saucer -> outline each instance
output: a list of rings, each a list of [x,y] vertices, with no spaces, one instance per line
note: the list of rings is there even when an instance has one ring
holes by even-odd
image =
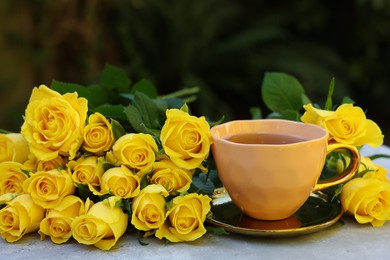
[[[228,232],[236,233],[246,235],[262,237],[288,237],[302,235],[312,233],[326,228],[337,222],[343,214],[341,203],[338,199],[331,200],[331,198],[324,193],[320,192],[312,193],[302,207],[292,216],[286,219],[274,221],[258,220],[245,215],[242,212],[231,200],[224,188],[215,189],[212,203],[211,212],[205,221],[215,226],[224,228]]]

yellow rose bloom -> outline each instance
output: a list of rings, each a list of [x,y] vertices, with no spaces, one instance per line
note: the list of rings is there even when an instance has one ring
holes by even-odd
[[[182,168],[191,170],[200,167],[202,163],[209,155],[210,146],[212,143],[212,137],[210,133],[210,127],[204,116],[200,117],[191,116],[187,113],[181,110],[175,109],[168,109],[166,113],[167,118],[162,128],[160,138],[165,152],[176,165]]]
[[[380,165],[375,164],[371,159],[367,157],[361,156],[360,158],[360,162],[358,170],[356,174],[356,176],[362,177],[365,178],[375,178],[385,182],[390,182],[389,178],[387,176],[388,170],[383,167]],[[348,165],[350,162],[350,157],[343,156],[343,160],[340,159],[337,161],[336,168],[337,173],[342,173]]]
[[[67,162],[67,158],[64,157],[60,155],[55,158],[47,161],[42,161],[42,160],[37,162],[36,170],[39,171],[48,171],[53,169],[57,169],[59,168],[64,169],[66,166]]]
[[[355,178],[346,183],[343,187],[340,197],[344,210],[354,216],[357,221],[362,224],[369,223],[376,227],[381,226],[387,221],[390,220],[390,183],[381,181],[375,178]]]
[[[156,184],[160,184],[167,189],[168,192],[173,195],[187,191],[190,187],[192,179],[193,170],[189,170],[181,168],[168,159],[162,159],[154,164],[154,168],[153,172],[149,176],[150,182]]]
[[[0,165],[0,195],[3,195],[7,193],[13,193],[20,194],[24,193],[23,188],[23,183],[27,178],[27,176],[23,171],[27,169],[21,164],[17,162],[9,161],[5,161],[7,162],[1,162]]]
[[[131,222],[137,230],[149,231],[150,230],[159,228],[163,224],[165,220],[165,198],[169,195],[165,188],[158,184],[151,184],[142,189],[139,195],[133,199],[132,206],[132,215]]]
[[[117,140],[113,146],[112,151],[112,156],[108,153],[108,160],[118,166],[122,164],[126,166],[132,170],[140,171],[140,174],[146,173],[150,171],[155,160],[158,149],[156,142],[151,135],[140,133],[132,133],[124,135]]]
[[[93,245],[102,250],[110,250],[116,243],[126,230],[128,222],[128,215],[119,207],[112,207],[109,202],[107,200],[96,203],[92,206],[86,214],[76,217],[71,224],[73,236],[79,243],[87,245]]]
[[[69,156],[69,159],[73,159],[78,151],[83,141],[83,131],[85,124],[88,108],[86,98],[78,98],[77,93],[68,93],[61,95],[42,84],[39,88],[34,88],[25,112],[24,121],[21,129],[21,133],[29,144],[31,152],[40,160],[48,161],[55,158],[59,155]]]
[[[29,149],[28,144],[24,137],[20,134],[18,133],[14,133],[4,134],[0,133],[0,162],[7,161],[13,161],[17,162],[22,163],[28,159]]]
[[[90,115],[88,119],[88,123],[84,129],[84,141],[82,145],[82,149],[86,151],[90,152],[98,156],[102,155],[105,152],[111,149],[111,148],[114,143],[114,137],[111,124],[109,122],[101,113],[95,113]]]
[[[22,164],[30,171],[36,171],[37,166],[38,162],[37,158],[33,155],[35,154],[30,153],[28,156],[28,159]]]
[[[390,182],[389,178],[387,176],[388,170],[383,167],[380,165],[375,164],[370,158],[366,157],[361,157],[361,161],[358,172],[366,171],[364,172],[366,172],[363,176],[363,178],[375,178],[385,182]]]
[[[3,239],[4,239],[8,242],[15,242],[22,238],[25,234],[37,231],[39,227],[40,223],[44,216],[44,209],[34,203],[30,195],[26,194],[23,194],[16,197],[8,203],[5,207],[0,210],[0,233]]]
[[[75,187],[72,181],[71,175],[65,170],[61,170],[55,169],[56,170],[44,171],[39,171],[31,175],[31,177],[25,180],[23,184],[23,188],[26,193],[30,194],[35,203],[45,208],[54,208],[59,206],[61,202],[66,196],[71,195],[75,193]]]
[[[354,106],[351,104],[342,104],[333,112],[327,112],[324,110],[316,109],[310,104],[305,106],[306,113],[301,118],[302,122],[317,124],[323,127],[328,131],[330,140],[333,140],[339,143],[347,144],[356,146],[360,146],[367,144],[373,147],[378,147],[383,144],[383,139],[384,137],[380,129],[376,123],[366,118],[364,111],[359,107]]]
[[[41,240],[44,240],[46,236],[50,236],[51,241],[57,244],[61,244],[67,242],[71,238],[72,234],[71,228],[71,224],[74,218],[78,216],[86,213],[83,201],[78,197],[73,195],[69,195],[64,198],[61,202],[59,206],[53,209],[49,209],[46,214],[45,218],[40,222],[40,228],[38,232],[40,234]]]
[[[211,209],[210,203],[212,199],[208,197],[209,196],[192,193],[187,195],[174,197],[171,209],[166,213],[167,219],[163,226],[156,231],[156,237],[161,239],[165,237],[169,241],[173,242],[192,241],[197,239],[204,235],[207,231],[204,226],[204,222],[208,213]]]
[[[68,160],[66,157],[60,155],[53,159],[46,161],[39,160],[31,153],[29,156],[28,160],[24,161],[24,166],[30,170],[31,171],[48,171],[53,169],[64,168],[65,168]]]
[[[112,194],[121,198],[132,198],[136,196],[140,193],[140,178],[136,175],[129,169],[123,165],[120,167],[114,167],[107,170],[102,176],[101,189],[100,193],[105,194],[112,193]]]
[[[72,180],[77,184],[90,185],[95,186],[99,186],[101,182],[101,178],[104,172],[103,164],[104,158],[95,156],[89,156],[87,157],[82,157],[75,161],[70,161],[67,166],[68,166],[68,170],[72,176]]]
[[[305,110],[305,112],[301,119],[302,122],[314,124],[324,127],[323,123],[325,119],[334,116],[335,112],[333,111],[317,109],[312,104],[308,104],[303,106]]]

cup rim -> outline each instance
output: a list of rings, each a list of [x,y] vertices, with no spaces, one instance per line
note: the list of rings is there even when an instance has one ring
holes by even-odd
[[[213,139],[224,143],[228,143],[233,145],[244,146],[271,146],[275,147],[288,146],[303,144],[316,141],[321,140],[325,138],[327,140],[329,135],[327,131],[323,128],[317,125],[311,123],[307,123],[303,122],[284,119],[245,119],[241,120],[233,120],[217,125],[213,126],[210,130]],[[228,126],[233,124],[237,124],[248,123],[248,122],[252,123],[263,122],[274,122],[282,124],[300,125],[304,127],[309,127],[315,129],[320,132],[319,136],[317,137],[310,138],[300,142],[283,144],[244,144],[240,143],[232,142],[223,137],[228,136],[226,135],[221,136],[216,134],[217,130]],[[299,136],[302,137],[304,136]]]

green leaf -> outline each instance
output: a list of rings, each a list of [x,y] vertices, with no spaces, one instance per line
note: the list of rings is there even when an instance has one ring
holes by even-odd
[[[179,109],[187,102],[183,99],[179,98],[169,98],[165,99],[165,98],[163,99],[156,99],[155,102],[160,104],[160,107],[163,104],[165,104],[166,108],[174,108]]]
[[[122,199],[122,205],[125,211],[127,211],[131,216],[131,205],[130,201],[126,199]]]
[[[224,122],[225,118],[223,115],[221,118],[216,121],[208,121],[208,122],[211,128],[212,127],[216,125],[220,124]]]
[[[299,111],[303,107],[302,98],[302,94],[304,94],[304,90],[302,86],[296,78],[290,75],[283,73],[275,72],[270,73],[266,73],[262,85],[262,94],[263,100],[266,106],[272,111],[281,113],[285,110]]]
[[[102,165],[104,172],[110,169],[111,168],[115,167],[116,166],[106,161],[104,161]]]
[[[89,85],[87,88],[90,94],[90,98],[88,99],[88,103],[90,107],[95,107],[100,106],[106,104],[115,103],[116,101],[109,92],[99,84],[92,84],[94,85]],[[110,99],[113,98],[114,100]]]
[[[130,93],[120,93],[119,96],[123,98],[132,102],[134,102],[134,95]]]
[[[165,206],[167,211],[168,211],[172,208],[173,202],[173,200],[170,200],[166,202]]]
[[[77,92],[80,97],[83,97],[88,99],[88,100],[93,97],[92,96],[88,88],[84,86],[78,84],[72,83],[67,83],[53,80],[50,87],[52,90],[56,91],[61,94]]]
[[[193,176],[191,186],[188,192],[191,193],[210,194],[211,194],[214,192],[215,186],[213,182],[208,178],[207,179],[207,175],[203,173],[198,174],[200,175],[195,175]]]
[[[375,170],[365,169],[367,170],[358,171],[355,176],[356,177],[362,177],[367,173],[371,172],[375,172]]]
[[[130,87],[131,81],[126,74],[124,70],[114,66],[107,64],[104,69],[101,77],[100,84],[104,87],[111,90],[116,89],[120,92],[124,92],[128,91]]]
[[[267,118],[276,119],[283,119],[296,121],[300,121],[300,118],[301,116],[299,112],[291,110],[285,110],[280,113],[275,112],[271,113],[267,116]]]
[[[122,121],[127,119],[125,112],[125,107],[122,105],[101,105],[90,110],[93,112],[98,112],[108,118],[112,118],[117,120]]]
[[[83,185],[79,184],[81,185],[77,185],[77,193],[80,198],[84,201],[88,198],[95,202],[100,200],[99,196],[94,195],[89,189],[87,185]]]
[[[140,182],[140,186],[141,190],[150,184],[148,177],[148,174],[145,174],[142,178]]]
[[[0,129],[0,133],[3,134],[5,134],[12,133],[8,131],[3,129]]]
[[[115,204],[115,207],[122,207],[123,205],[123,203],[124,199],[120,198],[122,199],[117,200]]]
[[[336,79],[332,78],[329,88],[327,97],[325,105],[324,110],[332,110],[333,106],[332,101],[333,91],[334,93],[335,80]]]
[[[143,133],[147,133],[147,131],[141,115],[136,107],[132,105],[129,105],[125,110],[126,117],[133,129],[137,132]]]
[[[262,117],[262,113],[260,108],[258,107],[251,107],[250,110],[250,114],[251,112],[252,119],[261,119]]]
[[[189,108],[187,104],[185,102],[182,107],[179,109],[184,112],[189,113]]]
[[[135,99],[133,104],[130,104],[125,111],[127,117],[131,125],[135,130],[139,132],[148,133],[148,129],[160,129],[162,124],[165,120],[165,106],[160,106],[152,99],[143,93],[141,92],[136,92],[134,96]]]
[[[371,158],[369,159],[373,160],[381,158],[385,158],[390,159],[390,155],[386,154],[374,154],[376,155],[372,155],[367,158]]]
[[[191,96],[198,93],[200,91],[200,87],[196,86],[194,87],[181,89],[166,95],[161,96],[160,98],[165,99],[176,98],[188,96]]]
[[[146,128],[145,126],[146,132],[147,133],[153,136],[154,137],[156,142],[158,143],[162,142],[159,139],[161,133],[161,129],[156,129]]]
[[[112,130],[114,135],[114,139],[117,140],[126,133],[126,132],[123,126],[116,120],[111,118],[111,122]]]
[[[343,98],[342,103],[343,104],[353,104],[356,102],[354,100],[347,96]]]
[[[30,171],[22,169],[21,168],[22,173],[24,173],[29,179],[30,175]]]
[[[106,89],[102,88],[101,86],[96,84],[88,86],[83,86],[78,84],[72,83],[68,83],[57,81],[52,81],[51,88],[61,94],[77,92],[79,97],[83,97],[87,99],[89,107],[94,107],[108,103],[110,103],[110,96]]]
[[[312,103],[310,99],[306,94],[302,93],[301,100],[302,100],[302,104],[305,105],[311,103]]]
[[[151,98],[157,98],[158,95],[157,90],[153,83],[147,80],[144,79],[139,81],[132,86],[131,93],[141,92]]]
[[[141,92],[136,92],[135,95],[135,105],[140,113],[147,128],[156,129],[161,128],[161,124],[160,119],[164,118],[165,114],[165,109],[160,108],[153,100]]]
[[[209,225],[205,226],[206,229],[208,233],[214,234],[217,235],[229,235],[230,233],[225,230],[225,229],[221,227],[207,226]]]

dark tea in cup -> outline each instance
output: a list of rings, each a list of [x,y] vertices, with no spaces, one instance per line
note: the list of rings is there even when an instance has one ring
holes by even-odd
[[[236,134],[225,137],[225,139],[231,142],[243,144],[272,144],[276,145],[296,143],[305,141],[306,139],[303,138],[298,136],[282,134],[264,133],[259,132],[257,133],[246,133]]]

